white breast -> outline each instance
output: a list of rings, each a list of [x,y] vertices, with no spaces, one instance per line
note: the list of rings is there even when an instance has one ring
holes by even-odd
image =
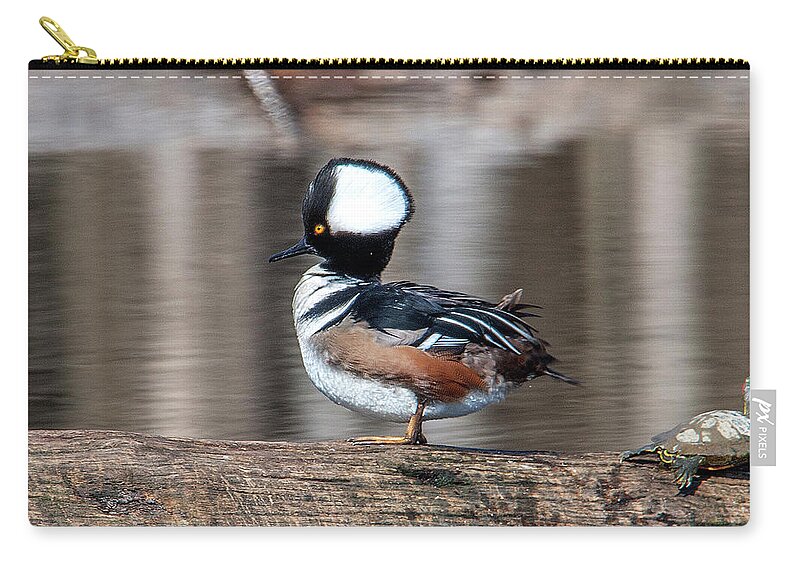
[[[293,300],[293,315],[298,337],[301,341],[310,337],[324,327],[327,323],[336,318],[349,309],[347,302],[325,314],[309,320],[304,319],[309,310],[332,294],[358,284],[358,280],[329,271],[319,264],[308,269],[303,275],[295,288]]]
[[[314,334],[349,310],[352,298],[322,315],[309,319],[302,318],[313,306],[333,293],[354,286],[359,281],[330,272],[318,265],[307,270],[296,287],[293,302],[293,313],[300,348],[305,368],[313,384],[332,401],[349,409],[388,421],[407,422],[416,409],[417,397],[412,390],[398,386],[387,385],[370,378],[351,373],[330,364],[323,347],[315,341]],[[438,419],[466,415],[505,398],[506,386],[494,386],[489,392],[471,391],[463,401],[452,403],[433,402],[427,407],[423,419]]]

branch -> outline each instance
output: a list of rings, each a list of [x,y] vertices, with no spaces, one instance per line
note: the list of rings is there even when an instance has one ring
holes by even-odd
[[[438,446],[355,446],[342,442],[297,443],[194,440],[105,431],[29,431],[29,518],[34,525],[543,525],[743,525],[749,520],[749,471],[747,467],[707,475],[692,495],[680,495],[672,481],[672,472],[651,462],[619,464],[617,453],[500,452]]]

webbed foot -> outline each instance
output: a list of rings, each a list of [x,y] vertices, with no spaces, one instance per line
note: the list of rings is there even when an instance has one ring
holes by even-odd
[[[675,459],[674,464],[677,469],[673,482],[677,484],[680,491],[685,491],[690,488],[703,461],[703,457],[696,456],[692,457],[679,457]]]
[[[426,439],[420,433],[420,437],[415,439],[407,436],[372,436],[356,437],[348,439],[347,441],[356,445],[417,445],[427,443]]]
[[[422,433],[422,418],[426,402],[420,401],[415,412],[410,419],[404,436],[370,436],[350,438],[348,442],[358,445],[419,445],[426,444],[427,440]]]

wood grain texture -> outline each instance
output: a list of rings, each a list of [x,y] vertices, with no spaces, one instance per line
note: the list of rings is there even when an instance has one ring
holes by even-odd
[[[343,442],[295,443],[194,440],[105,431],[29,431],[29,518],[33,525],[281,525],[745,525],[749,517],[749,467],[707,475],[692,495],[678,495],[670,470],[650,462],[619,464],[617,453],[498,452],[436,446],[402,447],[359,447]]]

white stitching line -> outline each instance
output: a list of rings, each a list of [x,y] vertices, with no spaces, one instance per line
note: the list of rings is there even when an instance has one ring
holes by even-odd
[[[749,75],[717,75],[713,76],[707,75],[700,76],[694,75],[666,75],[662,76],[654,75],[612,75],[588,75],[584,76],[562,75],[510,75],[435,75],[365,75],[361,76],[349,75],[345,76],[339,75],[270,75],[270,79],[277,79],[288,80],[292,79],[331,80],[353,79],[362,80],[440,80],[444,79],[451,80],[459,79],[478,80],[503,80],[536,79],[541,80],[554,79],[558,80],[605,79],[718,79],[726,80],[749,79]],[[195,79],[243,79],[238,75],[231,76],[225,75],[155,75],[129,75],[95,75],[91,76],[59,75],[29,75],[27,79]]]

